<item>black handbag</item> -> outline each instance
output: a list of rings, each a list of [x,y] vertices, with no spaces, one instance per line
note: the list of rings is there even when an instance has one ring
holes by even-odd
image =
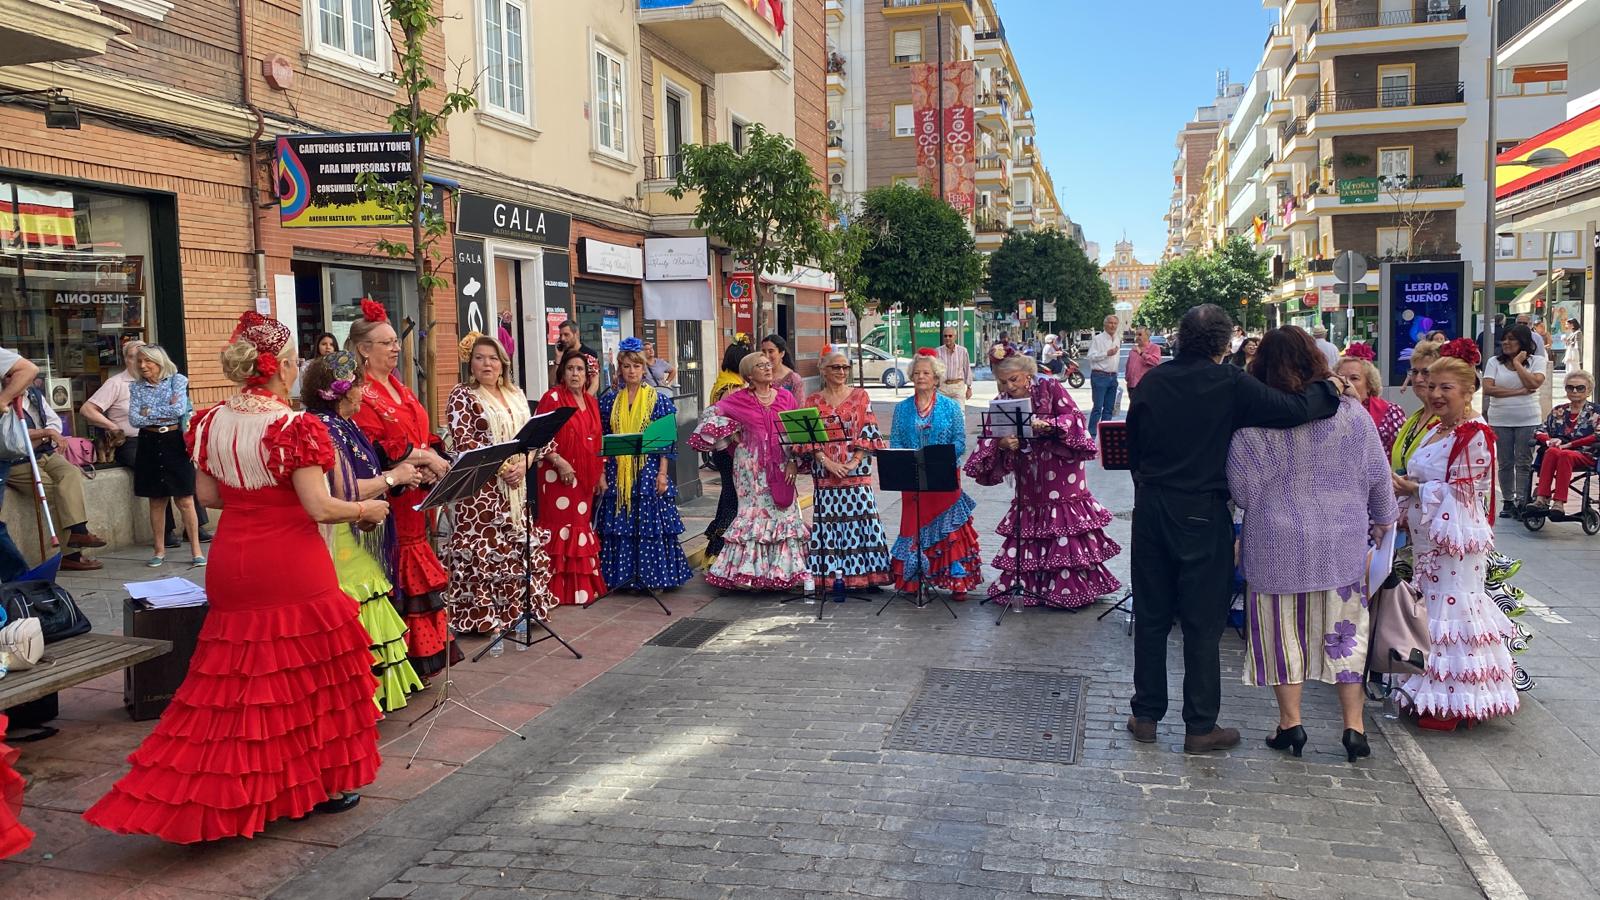
[[[79,608],[70,593],[53,581],[43,580],[22,580],[0,584],[0,608],[4,609],[7,619],[36,618],[40,620],[45,644],[87,633],[91,630],[91,623]]]

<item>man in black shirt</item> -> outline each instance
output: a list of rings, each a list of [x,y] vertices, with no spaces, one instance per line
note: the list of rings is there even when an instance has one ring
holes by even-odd
[[[1174,621],[1182,628],[1184,657],[1183,711],[1186,752],[1202,752],[1236,746],[1238,729],[1217,727],[1221,688],[1219,645],[1228,614],[1234,543],[1225,464],[1233,431],[1247,426],[1288,428],[1333,415],[1345,386],[1339,379],[1313,384],[1298,396],[1276,391],[1236,367],[1219,364],[1228,347],[1234,323],[1222,307],[1208,304],[1191,308],[1180,323],[1178,357],[1145,373],[1127,416],[1129,456],[1136,492],[1132,526],[1131,571],[1136,608],[1134,693],[1127,728],[1142,743],[1156,740],[1156,723],[1167,713],[1167,639]]]
[[[570,318],[561,323],[558,329],[558,339],[556,347],[556,355],[558,362],[561,355],[569,349],[577,349],[581,354],[594,358],[604,373],[607,367],[606,362],[597,351],[581,343],[576,323]],[[603,387],[600,383],[602,379],[597,377],[591,386],[590,393],[598,395]],[[551,384],[557,383],[558,380],[553,373]]]

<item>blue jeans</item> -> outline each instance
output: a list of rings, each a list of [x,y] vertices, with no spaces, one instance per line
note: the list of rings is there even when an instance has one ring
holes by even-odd
[[[1090,383],[1092,395],[1092,407],[1088,421],[1088,429],[1091,437],[1098,440],[1098,425],[1100,421],[1114,419],[1118,390],[1118,379],[1115,374],[1096,371],[1090,373]]]
[[[8,582],[14,580],[29,567],[11,538],[4,523],[0,521],[0,582]],[[0,463],[0,502],[3,502],[3,484],[13,463]]]

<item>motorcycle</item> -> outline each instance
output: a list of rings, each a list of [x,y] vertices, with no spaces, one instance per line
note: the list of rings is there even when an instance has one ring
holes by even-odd
[[[1067,382],[1074,390],[1083,387],[1085,378],[1075,358],[1071,355],[1063,354],[1050,362],[1047,367],[1060,380]]]

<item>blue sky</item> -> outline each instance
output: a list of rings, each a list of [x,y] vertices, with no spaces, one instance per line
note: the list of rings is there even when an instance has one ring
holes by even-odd
[[[1234,82],[1248,78],[1259,60],[1273,16],[1253,0],[995,0],[1036,111],[1038,141],[1065,210],[1108,255],[1125,231],[1141,261],[1156,261],[1166,240],[1162,217],[1169,203],[1176,131],[1215,95],[1216,70],[1229,68]]]

